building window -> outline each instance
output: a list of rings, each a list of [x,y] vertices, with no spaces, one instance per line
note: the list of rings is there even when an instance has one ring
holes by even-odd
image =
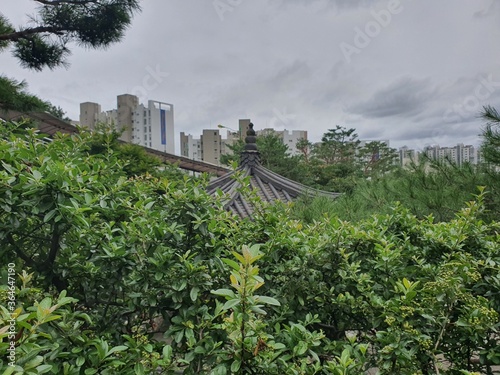
[[[144,125],[148,124],[147,123],[147,120],[145,118],[144,120]]]
[[[144,127],[144,133],[148,132],[147,131],[147,127]]]
[[[147,135],[145,133],[144,138],[144,140],[147,141]]]
[[[151,125],[149,125],[149,132],[153,131],[151,129]]]

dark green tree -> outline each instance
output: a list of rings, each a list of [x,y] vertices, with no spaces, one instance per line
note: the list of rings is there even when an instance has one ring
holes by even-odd
[[[244,149],[245,144],[243,140],[240,139],[238,140],[232,144],[226,144],[226,148],[230,151],[225,154],[221,155],[220,159],[221,163],[221,164],[230,166],[234,163],[239,164],[240,159],[240,155],[241,153]]]
[[[353,163],[356,149],[360,142],[354,128],[348,129],[337,125],[335,129],[330,129],[323,136],[320,144],[317,145],[314,149],[314,153],[317,158],[323,161],[327,164]]]
[[[48,112],[62,120],[69,121],[62,108],[55,106],[49,102],[41,99],[35,95],[31,94],[26,90],[27,86],[26,81],[19,82],[13,79],[8,78],[4,76],[0,76],[0,113],[6,111],[12,110],[21,112],[42,111]]]
[[[483,119],[487,121],[487,123],[481,134],[483,140],[481,149],[483,154],[484,160],[489,164],[493,166],[500,166],[500,114],[493,106],[485,106],[481,115]]]
[[[323,136],[321,142],[315,145],[312,150],[312,158],[309,168],[309,172],[313,177],[314,182],[317,187],[327,190],[342,192],[348,192],[352,190],[355,183],[355,179],[361,174],[360,169],[356,161],[356,151],[360,142],[354,128],[348,129],[337,125],[335,129],[330,129]]]
[[[74,43],[87,48],[105,48],[112,44],[121,40],[126,29],[130,24],[134,13],[140,10],[139,0],[33,0],[40,5],[36,14],[30,17],[31,21],[26,25],[17,28],[4,16],[0,16],[0,50],[11,47],[14,55],[20,62],[23,67],[36,70],[50,69],[67,64],[67,57],[70,53],[69,44]]]
[[[299,151],[303,161],[307,165],[311,156],[311,152],[313,147],[313,145],[311,142],[304,138],[297,140],[296,147],[298,151]]]
[[[382,175],[395,169],[397,166],[396,162],[397,156],[396,150],[389,147],[386,143],[378,141],[370,141],[358,149],[356,156],[361,169],[365,177],[373,177]]]

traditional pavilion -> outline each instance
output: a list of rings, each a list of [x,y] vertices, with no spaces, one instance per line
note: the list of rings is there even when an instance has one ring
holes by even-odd
[[[253,124],[250,122],[245,141],[245,147],[240,156],[240,164],[237,169],[222,176],[210,182],[206,190],[211,194],[215,194],[219,190],[229,195],[228,199],[224,206],[226,209],[231,211],[243,218],[253,216],[254,208],[240,192],[241,184],[235,177],[237,174],[243,178],[249,176],[250,185],[255,190],[262,200],[269,202],[281,201],[284,202],[290,202],[299,197],[304,196],[325,196],[334,199],[338,197],[341,193],[332,193],[311,188],[286,178],[263,167],[260,163],[260,154],[257,148],[256,141],[256,134],[253,128]]]

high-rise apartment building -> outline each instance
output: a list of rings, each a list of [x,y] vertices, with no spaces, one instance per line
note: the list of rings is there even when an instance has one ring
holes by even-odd
[[[201,139],[196,139],[190,134],[186,134],[182,131],[180,134],[180,152],[181,156],[184,156],[190,159],[197,160],[203,160],[201,154]]]
[[[122,132],[120,139],[126,142],[134,143],[161,151],[171,153],[175,153],[174,131],[174,108],[172,104],[151,100],[148,101],[147,105],[141,104],[136,96],[127,94],[117,96],[117,109],[105,111],[101,111],[101,106],[96,103],[88,102],[80,104],[80,124],[94,130],[97,123],[113,124],[118,131]]]
[[[399,148],[399,157],[400,165],[404,167],[413,163],[417,163],[421,162],[421,157],[423,157],[432,160],[441,160],[439,161],[447,160],[457,165],[463,165],[464,163],[477,164],[481,164],[481,152],[472,145],[465,145],[460,143],[452,147],[440,147],[439,145],[427,146],[421,152],[411,149],[406,146]]]
[[[223,153],[222,139],[219,130],[204,129],[201,136],[200,141],[201,139],[202,160],[206,162],[218,165],[220,164],[220,157]]]
[[[174,112],[173,105],[157,101],[149,100],[146,106],[142,104],[138,105],[133,112],[133,134],[132,142],[138,144],[161,151],[170,153],[174,153],[175,148],[174,135]]]
[[[120,139],[126,142],[133,143],[134,131],[133,126],[134,116],[134,112],[138,106],[139,102],[138,97],[133,95],[128,94],[125,94],[117,96],[117,114],[115,126],[119,132],[122,132]]]
[[[96,123],[100,121],[99,116],[101,112],[101,106],[97,103],[89,102],[80,103],[80,111],[79,122],[81,126],[86,127],[92,130],[95,128]]]
[[[225,154],[226,140],[222,138],[218,129],[204,129],[199,139],[193,138],[191,134],[180,133],[180,139],[181,155],[194,160],[198,160],[217,165],[220,165],[220,159],[221,155]]]
[[[461,165],[465,163],[478,164],[478,155],[477,151],[474,146],[470,145],[465,145],[460,143],[453,147],[441,147],[438,145],[424,147],[423,154],[424,152],[425,156],[432,160],[448,160],[458,165]]]

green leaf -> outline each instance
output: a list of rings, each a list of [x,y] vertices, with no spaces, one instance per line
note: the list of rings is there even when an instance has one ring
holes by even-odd
[[[349,349],[345,348],[347,349],[344,349],[341,355],[340,361],[342,365],[347,365],[349,361],[351,353]]]
[[[231,372],[233,373],[237,373],[239,370],[241,365],[241,361],[237,359],[236,360],[235,359],[231,365]]]
[[[42,174],[37,170],[32,170],[32,174],[34,178],[36,181],[40,181],[42,177]]]
[[[299,341],[299,342],[296,347],[295,345],[294,351],[296,355],[303,355],[308,349],[308,348],[307,344],[303,341]]]
[[[37,318],[39,321],[43,321],[46,316],[50,314],[50,311],[52,300],[50,297],[46,297],[40,302],[39,303],[37,307]]]
[[[206,353],[206,351],[204,347],[202,346],[196,346],[194,350],[195,353],[198,354],[202,354]]]
[[[92,197],[89,193],[85,193],[84,196],[85,202],[87,205],[91,205],[92,201]]]
[[[280,306],[280,302],[275,299],[271,297],[263,296],[259,296],[257,295],[253,297],[257,300],[256,301],[271,305],[278,306]]]
[[[77,366],[80,367],[85,363],[85,358],[80,356],[80,357],[77,358],[76,363]]]
[[[236,298],[236,297],[235,293],[231,290],[227,289],[217,289],[219,290],[211,291],[212,294],[221,296],[228,297],[232,299]]]
[[[41,366],[37,366],[36,369],[38,371],[37,374],[43,374],[49,372],[52,368],[54,366],[50,365],[39,365]]]
[[[232,268],[233,270],[238,271],[239,271],[240,267],[238,263],[230,259],[223,258],[222,261],[223,262]]]
[[[143,375],[145,374],[145,370],[143,364],[139,362],[137,363],[136,363],[134,367],[134,371],[135,375]]]
[[[49,221],[54,217],[57,212],[57,209],[54,209],[46,213],[43,220],[44,222],[45,223]]]
[[[231,309],[232,308],[236,306],[240,303],[239,299],[230,299],[232,300],[228,300],[224,305],[222,309],[225,310]]]
[[[173,350],[171,345],[165,345],[162,352],[163,354],[163,358],[168,361],[170,361],[172,356]]]
[[[199,290],[199,288],[197,287],[193,287],[190,292],[190,297],[193,302],[195,302],[198,296]]]
[[[232,253],[238,261],[242,264],[247,264],[245,258],[241,255],[238,253],[234,251]],[[239,268],[238,269],[239,271]]]
[[[261,308],[262,305],[254,305],[249,309],[254,312],[260,314],[267,315],[266,311],[265,311],[262,309]]]
[[[46,323],[51,321],[56,320],[61,318],[61,315],[51,315],[49,316],[48,316],[42,319],[43,322]]]
[[[220,364],[222,365],[217,366],[213,371],[213,375],[225,375],[227,374],[227,370],[225,366],[225,365]]]
[[[123,346],[116,346],[110,349],[106,356],[108,356],[112,354],[113,353],[127,350],[129,348],[126,346],[121,345]]]

